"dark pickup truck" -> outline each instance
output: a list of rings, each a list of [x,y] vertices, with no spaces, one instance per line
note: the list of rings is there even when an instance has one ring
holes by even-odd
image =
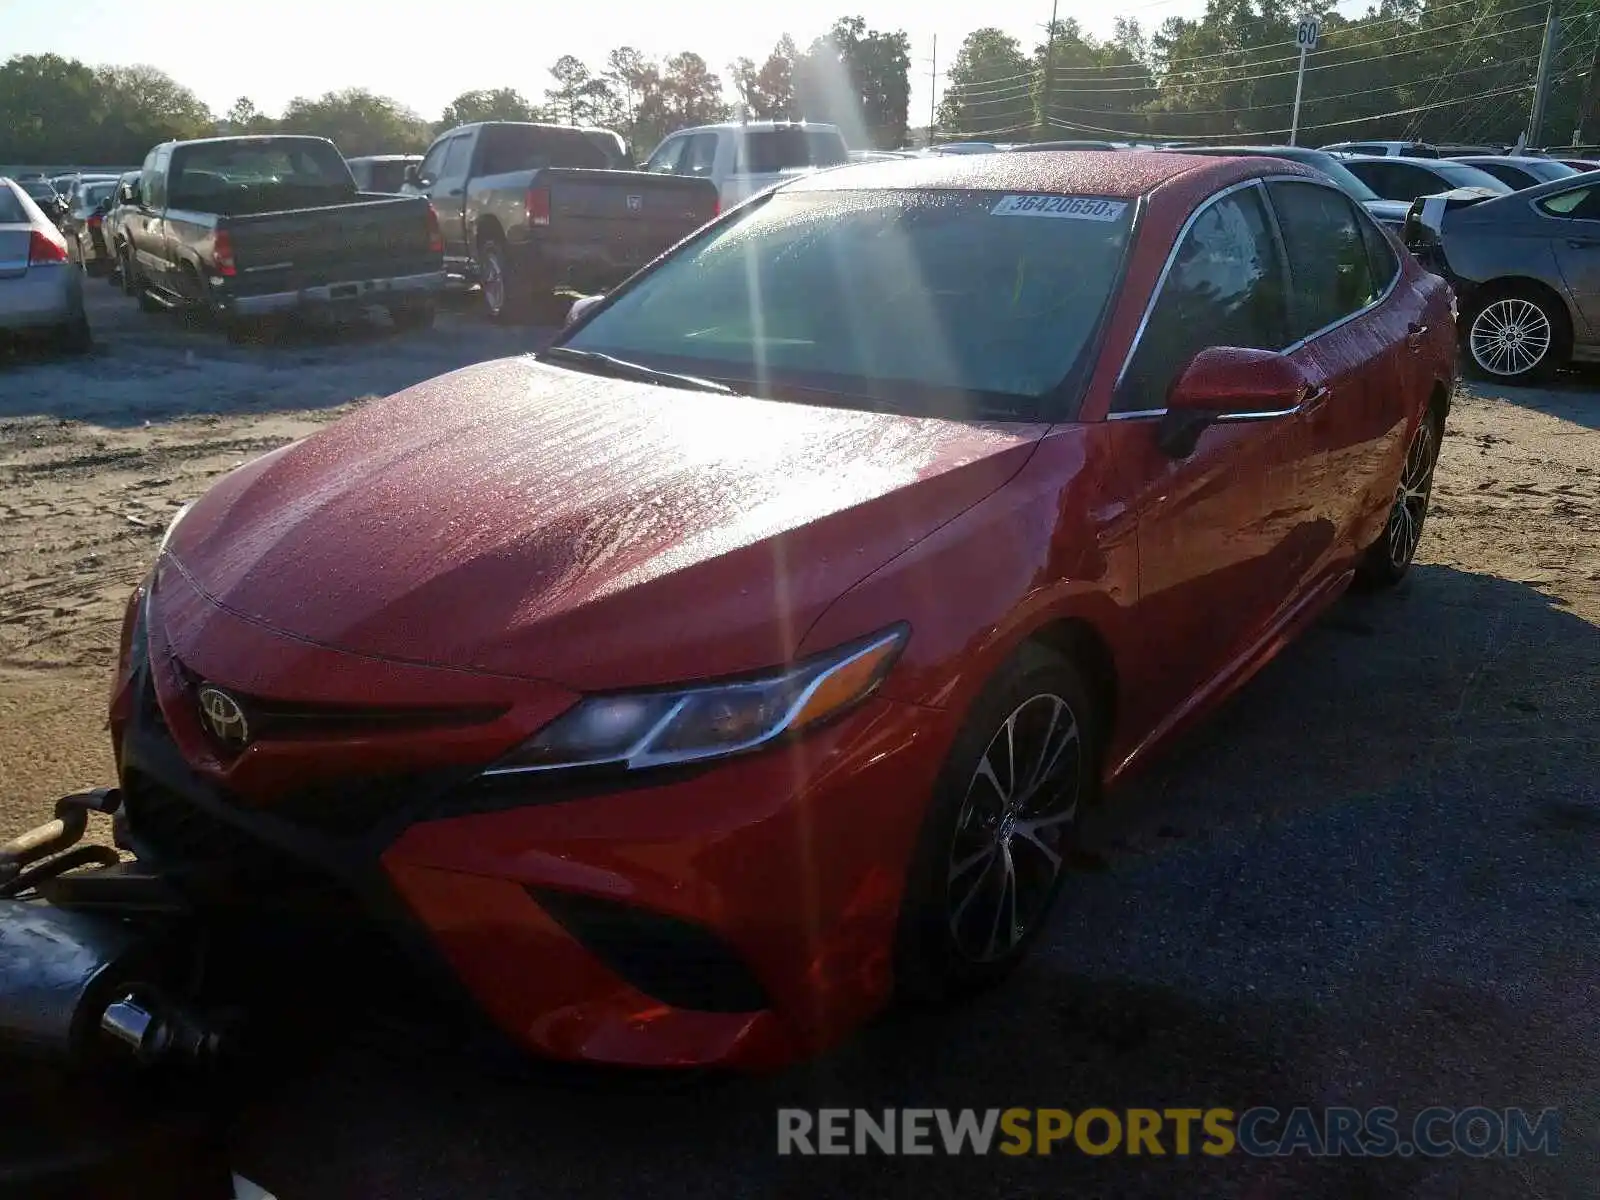
[[[556,290],[567,286],[586,292],[614,286],[718,214],[717,187],[707,180],[608,168],[613,159],[591,129],[526,123],[491,122],[460,126],[438,137],[408,178],[407,191],[431,198],[443,230],[447,268],[469,281],[481,283],[485,307],[497,319],[536,310],[556,316]]]
[[[420,197],[361,193],[335,144],[321,137],[259,136],[162,143],[149,153],[120,230],[120,267],[128,286],[146,309],[189,307],[211,312],[234,335],[243,320],[313,306],[386,308],[397,325],[412,329],[432,324],[436,294],[444,287],[443,246],[438,220],[427,200]]]

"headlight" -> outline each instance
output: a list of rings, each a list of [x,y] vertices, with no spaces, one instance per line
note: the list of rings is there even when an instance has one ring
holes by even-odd
[[[491,776],[587,766],[616,766],[632,770],[720,757],[753,749],[781,736],[809,728],[858,704],[877,688],[905,644],[909,629],[901,625],[811,658],[788,669],[763,677],[716,685],[587,697],[487,772]]]
[[[181,507],[168,525],[162,536],[158,546],[157,557],[164,553],[171,538],[178,525],[184,517],[193,507],[195,501],[190,501]]]

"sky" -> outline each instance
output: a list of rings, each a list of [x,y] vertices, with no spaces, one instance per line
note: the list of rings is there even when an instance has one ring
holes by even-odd
[[[457,8],[366,0],[158,0],[130,7],[128,0],[73,0],[66,4],[0,0],[0,60],[13,54],[52,52],[91,63],[147,63],[167,71],[219,113],[246,95],[262,110],[276,115],[292,97],[357,86],[392,96],[433,120],[456,95],[475,88],[510,86],[538,101],[550,81],[548,66],[567,52],[598,68],[609,50],[626,43],[654,56],[693,49],[727,80],[729,62],[742,55],[761,61],[785,31],[803,48],[842,15],[860,15],[872,30],[904,30],[912,41],[911,125],[928,121],[934,40],[941,74],[966,34],[979,25],[999,26],[1031,49],[1042,36],[1053,0],[988,0],[981,4],[936,0],[831,0],[824,4],[708,3],[680,7],[658,0],[608,0],[602,5],[545,5],[537,0],[471,0]],[[1087,33],[1108,37],[1117,14],[1136,17],[1149,28],[1171,15],[1195,16],[1204,11],[1204,0],[1129,0],[1113,7],[1086,0],[1058,0],[1060,19],[1076,18]]]

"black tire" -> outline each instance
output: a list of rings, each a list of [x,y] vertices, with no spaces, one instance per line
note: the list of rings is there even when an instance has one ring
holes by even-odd
[[[955,999],[999,982],[1016,966],[1045,925],[1068,869],[1077,819],[1098,798],[1102,717],[1083,674],[1071,661],[1042,646],[1029,644],[991,680],[972,708],[935,785],[906,884],[896,945],[896,990],[900,1000],[925,1003]],[[1053,755],[1054,767],[1046,771],[1047,786],[1029,788],[1030,766]],[[1011,765],[997,759],[1001,745],[1010,745],[1023,788],[1019,799]]]
[[[389,310],[389,316],[397,330],[405,332],[418,332],[430,329],[434,326],[437,314],[437,306],[433,300],[393,305]]]
[[[1395,587],[1408,574],[1421,538],[1431,498],[1431,491],[1442,435],[1442,423],[1437,413],[1431,410],[1424,415],[1413,433],[1386,525],[1378,539],[1367,548],[1358,563],[1355,583],[1367,590]]]
[[[119,274],[119,281],[124,294],[131,296],[136,294],[137,277],[130,247],[125,244],[118,249]]]
[[[1572,331],[1565,305],[1537,289],[1524,286],[1489,287],[1476,301],[1461,328],[1461,347],[1471,373],[1480,378],[1508,384],[1529,384],[1543,381],[1568,362],[1572,348]]]
[[[513,267],[504,239],[499,234],[491,232],[481,237],[478,248],[477,265],[484,310],[490,319],[499,322],[514,322],[522,319],[526,314],[531,298],[531,290]]]

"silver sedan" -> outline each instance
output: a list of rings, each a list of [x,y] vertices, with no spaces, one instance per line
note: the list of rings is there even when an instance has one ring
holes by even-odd
[[[0,335],[43,335],[54,339],[64,350],[86,352],[93,343],[84,307],[81,272],[71,260],[64,236],[26,192],[9,178],[0,177]]]

